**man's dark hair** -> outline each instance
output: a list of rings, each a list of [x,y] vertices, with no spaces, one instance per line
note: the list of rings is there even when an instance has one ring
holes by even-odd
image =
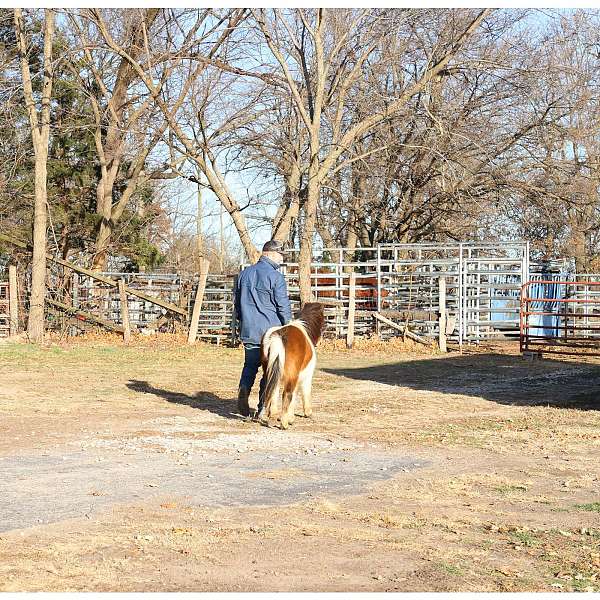
[[[265,252],[276,252],[283,253],[283,245],[280,241],[272,239],[266,242],[263,246],[262,251]]]

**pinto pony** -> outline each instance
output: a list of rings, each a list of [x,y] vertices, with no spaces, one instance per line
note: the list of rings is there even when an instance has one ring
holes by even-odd
[[[317,302],[305,303],[296,319],[284,326],[270,328],[264,335],[261,342],[261,362],[266,383],[263,394],[264,402],[258,418],[260,422],[273,424],[277,417],[277,408],[281,398],[280,425],[282,429],[287,429],[295,418],[295,400],[299,395],[302,399],[304,416],[310,417],[312,413],[311,400],[311,389],[312,379],[316,364],[316,346],[325,328],[323,305]]]

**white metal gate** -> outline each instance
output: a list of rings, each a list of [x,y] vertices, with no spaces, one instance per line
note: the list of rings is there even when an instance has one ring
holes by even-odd
[[[446,280],[446,311],[457,323],[449,338],[459,342],[484,340],[507,335],[518,336],[519,324],[519,296],[521,285],[528,280],[529,266],[529,242],[507,242],[501,243],[403,244],[378,245],[377,252],[378,291],[378,311],[391,314],[408,321],[424,335],[431,337],[437,335],[439,308],[439,279],[443,276]]]

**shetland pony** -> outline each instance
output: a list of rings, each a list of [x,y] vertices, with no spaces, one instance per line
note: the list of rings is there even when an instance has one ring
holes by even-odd
[[[311,389],[312,379],[316,364],[316,346],[325,328],[323,305],[317,302],[305,303],[296,319],[284,326],[270,328],[264,335],[261,342],[261,363],[266,383],[264,391],[264,403],[258,418],[260,422],[273,424],[277,416],[277,408],[281,397],[280,426],[286,430],[295,418],[295,400],[299,395],[302,399],[304,416],[310,417],[312,413],[311,400]]]

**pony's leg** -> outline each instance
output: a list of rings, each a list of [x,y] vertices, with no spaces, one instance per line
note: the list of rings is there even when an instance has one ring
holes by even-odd
[[[296,416],[296,409],[298,397],[298,386],[292,396],[292,398],[288,412],[288,422],[290,426],[294,423]]]
[[[265,397],[262,409],[258,416],[258,421],[271,427],[275,426],[280,416],[281,406],[281,380],[275,388],[270,396],[271,397]]]
[[[294,405],[293,398],[293,388],[287,387],[283,394],[282,407],[281,418],[280,420],[282,429],[288,429],[290,422],[290,414],[293,414]]]
[[[316,365],[316,357],[313,356],[313,358],[304,370],[300,374],[298,385],[300,395],[302,399],[303,413],[302,413],[304,417],[312,417],[312,404],[311,400],[312,390],[312,381],[314,372]]]
[[[268,415],[267,423],[269,427],[276,427],[281,415],[281,394],[278,388],[277,396],[273,398],[273,401],[270,405],[270,409]]]

